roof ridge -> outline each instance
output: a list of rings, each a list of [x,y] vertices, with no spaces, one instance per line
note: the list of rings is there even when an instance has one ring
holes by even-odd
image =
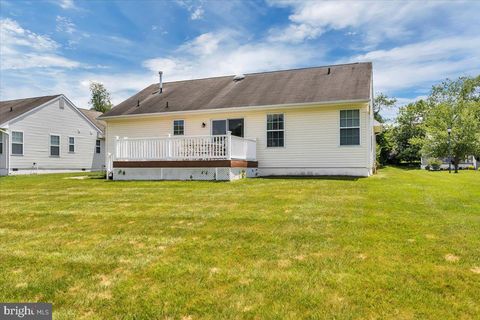
[[[281,72],[290,71],[294,71],[312,69],[317,69],[331,67],[345,66],[349,65],[362,64],[372,64],[372,62],[370,61],[364,61],[362,62],[355,62],[339,64],[334,64],[318,66],[304,67],[286,69],[266,71],[258,72],[246,73],[243,75],[252,75],[265,74]],[[170,81],[165,81],[164,84],[169,83],[173,83],[193,81],[213,79],[231,77],[236,76],[234,75],[224,75],[220,76],[216,76],[200,78],[189,79]],[[154,85],[159,83],[153,83],[149,86]]]

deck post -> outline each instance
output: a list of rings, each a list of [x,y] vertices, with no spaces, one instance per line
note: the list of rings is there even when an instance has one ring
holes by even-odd
[[[119,142],[118,144],[120,138],[119,136],[115,136],[114,147],[114,156],[115,154],[116,158],[120,158],[119,146]]]
[[[227,148],[227,153],[226,155],[228,160],[231,160],[232,150],[231,151],[232,145],[231,131],[227,131],[227,137],[226,135],[227,141],[226,140]]]
[[[170,160],[172,157],[172,144],[171,135],[169,132],[167,142],[167,158]]]

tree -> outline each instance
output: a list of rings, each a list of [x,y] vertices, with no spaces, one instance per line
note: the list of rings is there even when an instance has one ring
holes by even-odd
[[[377,161],[380,165],[384,165],[390,162],[394,162],[393,155],[392,132],[390,127],[384,125],[384,130],[380,133],[376,135],[377,155]],[[373,105],[374,119],[384,124],[385,120],[380,113],[394,107],[397,100],[394,98],[390,98],[383,93],[379,93],[375,96]]]
[[[378,122],[384,123],[386,119],[384,119],[380,113],[381,111],[385,111],[394,107],[398,99],[394,98],[390,98],[386,95],[383,93],[378,93],[375,97],[373,106],[374,116],[375,120],[380,121]]]
[[[421,151],[422,145],[421,143],[425,137],[425,129],[424,124],[425,114],[427,110],[427,102],[421,100],[409,104],[400,108],[397,116],[395,125],[393,129],[393,138],[394,150],[398,161],[410,163],[420,162],[421,158]]]
[[[89,103],[92,107],[91,110],[95,110],[104,113],[108,111],[112,108],[111,98],[109,93],[105,87],[102,83],[95,82],[91,82],[90,84],[91,98]]]
[[[449,158],[450,156],[455,168],[455,172],[458,172],[458,166],[459,162],[468,156],[480,154],[480,103],[479,94],[480,88],[480,76],[474,78],[462,77],[454,81],[448,79],[436,86],[433,86],[432,91],[428,100],[429,106],[426,116],[425,125],[426,133],[422,149],[425,154],[432,157],[443,158]],[[449,136],[446,129],[451,128],[451,135]]]

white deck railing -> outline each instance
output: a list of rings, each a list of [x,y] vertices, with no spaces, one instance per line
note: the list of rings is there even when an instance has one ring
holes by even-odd
[[[114,159],[117,161],[138,161],[161,160],[228,160],[235,159],[252,161],[256,160],[256,140],[232,136],[229,131],[226,135],[194,136],[176,136],[145,138],[130,138],[126,137],[122,138],[117,137],[115,143],[115,152]]]

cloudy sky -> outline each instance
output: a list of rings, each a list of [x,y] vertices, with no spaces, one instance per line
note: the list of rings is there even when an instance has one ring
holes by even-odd
[[[82,1],[78,0],[36,1],[0,0],[0,99],[4,100],[51,94],[64,93],[79,107],[88,107],[90,81],[102,81],[111,93],[114,103],[118,103],[147,85],[157,81],[157,70],[164,70],[165,81],[174,80],[361,61],[372,61],[374,65],[374,81],[375,91],[398,97],[401,104],[426,95],[431,85],[445,78],[480,74],[480,1],[461,2],[425,1],[374,1],[338,2],[316,1],[186,1]]]

